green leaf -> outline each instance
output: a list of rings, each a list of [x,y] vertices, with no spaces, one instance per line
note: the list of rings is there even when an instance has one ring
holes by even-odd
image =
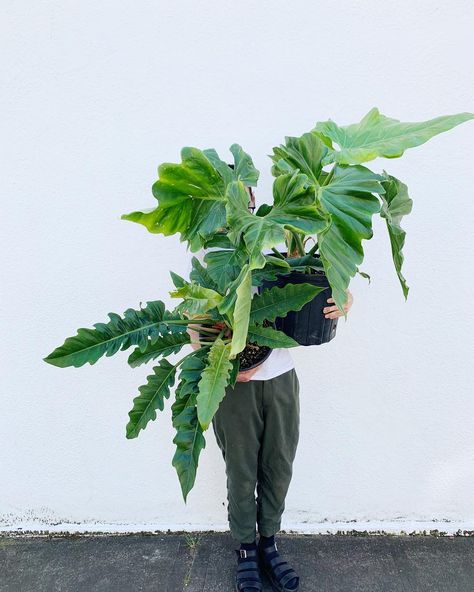
[[[286,348],[295,347],[299,345],[296,341],[281,331],[279,331],[270,327],[265,327],[258,325],[250,325],[248,332],[248,342],[256,343],[261,346],[267,346],[271,348]]]
[[[315,187],[319,187],[322,170],[322,160],[328,154],[328,149],[316,132],[310,132],[298,137],[285,137],[285,144],[274,148],[271,157],[274,163],[272,172],[275,176],[299,170],[302,173],[307,176],[309,180]]]
[[[150,211],[138,211],[122,216],[123,219],[142,224],[152,233],[161,233],[168,236],[177,233],[181,233],[181,240],[188,240],[195,249],[200,243],[200,237],[208,236],[225,225],[225,182],[221,175],[216,168],[201,150],[187,147],[182,149],[181,156],[182,162],[178,164],[163,163],[158,169],[159,179],[153,184],[153,194],[158,201],[158,206]]]
[[[279,224],[267,219],[266,216],[261,217],[251,214],[248,209],[248,195],[244,185],[240,182],[234,182],[229,185],[227,193],[227,219],[230,229],[228,235],[234,245],[239,246],[243,240],[249,256],[251,269],[255,269],[263,267],[266,262],[265,258],[262,252],[265,248],[269,249],[284,241],[285,237],[284,228]]]
[[[332,141],[338,145],[339,150],[331,149],[323,161],[323,165],[333,162],[344,164],[357,164],[370,161],[378,157],[394,158],[402,156],[406,149],[421,145],[436,135],[445,132],[462,123],[474,118],[474,114],[465,112],[457,114],[437,117],[428,121],[403,123],[398,120],[384,116],[374,106],[363,118],[359,123],[346,126],[339,126],[331,120],[317,123],[314,130],[322,136],[330,145]]]
[[[176,448],[172,463],[177,472],[184,501],[194,485],[201,450],[205,448],[205,440],[197,417],[196,396],[198,389],[198,385],[202,372],[205,367],[202,350],[198,350],[184,360],[181,366],[180,383],[175,391],[176,398],[171,408],[173,425],[177,432],[173,440]]]
[[[297,284],[288,283],[283,287],[274,287],[270,289],[265,289],[259,294],[254,295],[251,305],[250,320],[253,323],[262,323],[264,320],[273,321],[278,317],[285,317],[289,311],[299,311],[307,303],[317,296],[321,291],[328,288],[311,285],[307,283]]]
[[[235,248],[207,252],[204,257],[204,261],[207,266],[206,271],[212,279],[217,285],[218,292],[225,294],[230,284],[238,277],[243,265],[245,261],[245,255],[241,249]]]
[[[338,308],[342,311],[347,298],[346,291],[352,278],[357,271],[358,265],[363,262],[364,254],[362,246],[362,239],[370,239],[373,235],[372,224],[372,216],[380,210],[380,203],[371,191],[381,194],[385,191],[380,182],[383,178],[362,166],[335,166],[330,181],[318,189],[318,196],[323,207],[331,215],[331,224],[327,229],[318,235],[319,252],[332,290],[332,295]]]
[[[194,283],[200,284],[202,286],[218,292],[225,292],[225,290],[219,290],[219,286],[213,279],[209,273],[207,268],[203,266],[199,260],[195,256],[192,259],[192,269],[190,273],[190,280]]]
[[[195,283],[190,283],[186,282],[182,287],[170,292],[171,297],[176,298],[183,298],[184,302],[179,307],[180,312],[186,311],[192,314],[202,314],[213,308],[217,307],[224,297],[214,290],[207,288]]]
[[[231,360],[232,366],[232,367],[229,380],[229,384],[230,386],[234,386],[236,382],[240,367],[240,360],[239,356],[238,356]]]
[[[211,248],[216,247],[222,249],[230,249],[234,248],[234,247],[227,234],[227,230],[225,231],[219,232],[204,240],[203,243],[203,248],[208,249],[206,248]]]
[[[204,431],[207,429],[220,403],[225,395],[225,390],[229,380],[229,374],[232,368],[232,364],[229,359],[231,344],[226,344],[220,339],[216,339],[209,351],[207,365],[203,371],[198,385],[199,393],[197,396],[197,406],[199,422]]]
[[[234,144],[229,148],[234,158],[234,176],[236,180],[239,180],[247,186],[256,187],[259,176],[259,171],[254,166],[252,159],[248,154],[244,152],[241,146],[237,144]]]
[[[233,183],[229,185],[227,193],[227,220],[229,227],[228,237],[237,247],[243,241],[249,256],[251,270],[265,267],[266,260],[262,250],[270,249],[285,241],[285,228],[302,233],[315,233],[323,230],[328,225],[328,218],[316,203],[313,189],[307,186],[307,177],[297,173],[279,176],[275,181],[273,186],[275,205],[264,215],[260,216],[252,215],[248,210],[248,200],[245,188],[241,183]]]
[[[158,366],[153,368],[154,374],[147,377],[147,383],[139,388],[140,395],[133,400],[133,407],[129,414],[130,419],[126,427],[126,437],[129,439],[137,437],[140,431],[145,428],[148,422],[156,419],[156,409],[163,410],[164,406],[164,398],[168,398],[170,394],[170,389],[174,383],[176,370],[176,366],[171,365],[166,359],[161,359]]]
[[[158,206],[154,209],[133,212],[122,216],[123,219],[142,224],[152,233],[161,233],[165,235],[181,234],[181,241],[189,241],[192,251],[196,250],[215,234],[220,232],[225,225],[225,198],[226,188],[229,183],[238,179],[249,185],[255,185],[258,178],[258,172],[253,165],[251,158],[235,143],[231,148],[234,158],[234,171],[221,159],[215,150],[211,149],[202,151],[196,148],[183,148],[181,152],[182,163],[176,164],[163,164],[158,168],[159,178],[153,185],[153,194],[158,201]]]
[[[176,445],[176,450],[172,460],[172,464],[176,469],[178,476],[184,501],[186,502],[188,494],[194,486],[200,453],[205,447],[205,441],[202,428],[199,423],[197,413],[197,409],[195,405],[191,403],[186,403],[184,407],[175,420],[174,424],[177,432],[172,442]]]
[[[179,390],[176,391],[178,397],[182,398],[182,397],[186,398],[189,394],[193,393],[197,395],[198,391],[198,385],[202,372],[206,365],[205,359],[206,360],[208,352],[207,348],[202,348],[196,350],[184,359],[181,365],[180,378],[181,384]]]
[[[234,310],[232,316],[232,327],[233,333],[231,345],[230,357],[233,358],[244,349],[246,342],[249,321],[252,296],[252,286],[251,271],[248,265],[243,268],[241,281],[236,291],[236,298]]]
[[[274,205],[271,211],[264,217],[282,225],[286,228],[304,234],[315,234],[324,230],[328,224],[328,216],[319,207],[316,202],[314,188],[309,184],[307,176],[296,172],[278,176],[275,180],[273,185]]]
[[[167,333],[160,335],[156,341],[154,342],[149,341],[145,350],[143,351],[137,348],[131,353],[128,359],[128,364],[132,367],[136,367],[155,359],[161,356],[165,357],[178,352],[182,347],[190,342],[189,334],[185,332],[179,333]]]
[[[114,313],[109,313],[110,322],[93,324],[94,329],[84,328],[78,329],[77,335],[66,339],[63,345],[57,348],[43,360],[48,363],[62,368],[70,366],[80,367],[87,363],[95,364],[102,355],[111,356],[121,349],[122,351],[136,344],[143,352],[146,348],[150,339],[154,343],[160,335],[169,329],[166,323],[166,318],[171,319],[172,315],[166,311],[163,302],[159,301],[147,302],[146,308],[138,310],[130,309],[125,311],[123,318]]]
[[[393,262],[400,282],[405,299],[407,299],[409,289],[401,270],[403,264],[404,258],[402,250],[405,242],[406,232],[401,228],[400,223],[403,217],[411,212],[413,203],[408,194],[407,186],[398,179],[384,171],[385,179],[382,183],[386,193],[380,196],[382,200],[381,217],[385,218],[390,239]]]

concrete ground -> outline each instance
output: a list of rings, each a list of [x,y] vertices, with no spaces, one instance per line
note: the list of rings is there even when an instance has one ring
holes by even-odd
[[[0,592],[7,592],[123,592],[147,591],[168,592],[232,592],[235,558],[233,541],[227,533],[197,533],[193,534],[173,534],[96,536],[4,537],[0,538]],[[474,537],[285,535],[281,534],[278,539],[280,552],[301,575],[300,592],[474,592]]]

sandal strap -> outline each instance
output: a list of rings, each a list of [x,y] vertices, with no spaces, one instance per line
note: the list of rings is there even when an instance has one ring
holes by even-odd
[[[287,583],[293,579],[297,578],[297,584],[299,584],[299,577],[296,572],[279,554],[271,559],[266,559],[265,555],[270,555],[276,551],[278,552],[276,544],[266,547],[260,547],[260,552],[267,570],[271,572],[272,577],[278,582],[278,585],[284,588]]]
[[[261,582],[257,580],[244,580],[246,581],[241,581],[237,583],[238,588],[240,591],[244,591],[247,589],[249,589],[261,591],[263,590],[263,586]]]
[[[242,558],[257,557],[257,550],[253,549],[235,549],[235,551],[237,555],[237,557]]]
[[[237,570],[238,572],[251,571],[258,571],[258,565],[256,561],[244,561],[246,562],[242,562],[237,566]]]
[[[280,556],[278,556],[271,559],[266,563],[271,565],[271,567],[276,569],[279,565],[287,564],[287,562]]]
[[[299,580],[299,577],[293,569],[292,569],[287,573],[279,580],[279,584],[284,587],[290,580],[295,579]]]
[[[279,550],[276,543],[272,544],[274,545],[266,546],[261,546],[259,547],[260,551],[267,555]]]

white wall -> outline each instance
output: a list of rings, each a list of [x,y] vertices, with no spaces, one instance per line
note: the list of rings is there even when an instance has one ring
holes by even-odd
[[[159,162],[178,160],[181,146],[215,147],[224,154],[233,141],[241,143],[261,170],[260,201],[268,199],[271,183],[269,151],[287,135],[299,135],[329,117],[342,124],[356,122],[374,105],[390,116],[409,121],[472,109],[472,2],[463,0],[443,4],[427,1],[299,1],[106,2],[46,1],[4,2],[2,25],[3,202],[7,207],[2,234],[2,373],[0,449],[0,510],[4,527],[97,528],[226,528],[224,465],[211,431],[201,461],[197,483],[185,507],[171,461],[173,450],[169,408],[134,441],[124,439],[131,401],[151,368],[128,369],[125,354],[79,369],[56,369],[41,359],[81,326],[88,326],[146,300],[165,298],[171,286],[168,269],[181,273],[186,269],[185,247],[175,239],[147,234],[144,228],[119,220],[120,213],[154,205],[150,190]],[[473,126],[471,122],[408,152],[402,160],[372,162],[375,171],[384,168],[408,183],[415,210],[404,225],[407,231],[405,274],[412,290],[405,304],[392,266],[388,238],[379,220],[362,269],[372,274],[372,285],[356,278],[351,286],[356,301],[347,323],[340,322],[336,340],[322,347],[300,348],[295,354],[301,382],[302,418],[301,438],[283,526],[308,531],[340,528],[474,528],[474,462],[472,378],[472,176]]]

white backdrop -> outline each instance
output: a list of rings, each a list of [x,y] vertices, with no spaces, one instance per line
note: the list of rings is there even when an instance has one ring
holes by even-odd
[[[183,504],[171,459],[174,451],[169,408],[134,441],[124,439],[130,404],[151,368],[128,369],[125,353],[80,369],[56,369],[41,359],[79,327],[106,320],[108,311],[118,312],[156,298],[168,300],[169,268],[181,274],[186,268],[186,248],[177,239],[148,234],[144,228],[118,219],[123,212],[154,205],[151,189],[159,162],[178,161],[181,146],[215,147],[225,158],[233,141],[244,145],[261,171],[259,202],[268,200],[271,184],[269,151],[287,135],[299,135],[329,117],[341,124],[357,122],[373,105],[393,117],[410,122],[473,109],[472,2],[392,1],[222,1],[44,1],[3,2],[2,36],[3,199],[1,287],[2,371],[0,450],[0,512],[3,528],[93,529],[226,528],[224,465],[210,430],[188,506]],[[376,160],[369,165],[378,172],[384,168],[407,183],[415,206],[404,224],[407,234],[405,274],[412,289],[405,304],[392,264],[388,239],[382,220],[376,222],[374,240],[364,243],[367,257],[362,269],[372,275],[372,284],[356,277],[351,286],[355,301],[348,322],[339,321],[338,336],[331,344],[294,351],[301,384],[301,438],[282,528],[308,531],[368,528],[386,530],[437,528],[445,531],[474,528],[474,463],[472,377],[472,180],[473,124],[468,123],[406,153],[402,160]]]

